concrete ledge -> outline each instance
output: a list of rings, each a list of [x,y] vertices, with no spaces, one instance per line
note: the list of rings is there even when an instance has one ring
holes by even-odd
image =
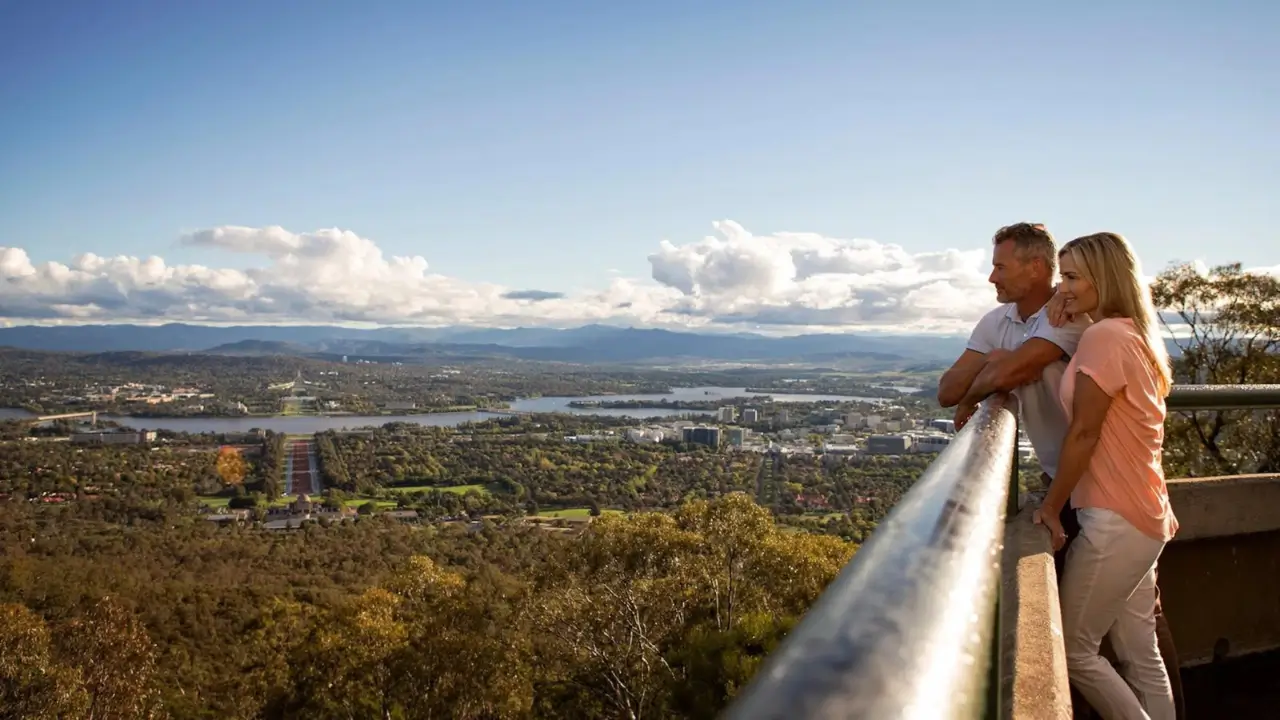
[[[1002,716],[1019,720],[1070,720],[1072,713],[1055,568],[1048,531],[1032,523],[1033,508],[1026,507],[1006,525],[1003,550],[1001,612]]]
[[[1280,475],[1241,475],[1236,476],[1176,479],[1168,481],[1170,500],[1180,526],[1174,542],[1274,531],[1280,530]]]

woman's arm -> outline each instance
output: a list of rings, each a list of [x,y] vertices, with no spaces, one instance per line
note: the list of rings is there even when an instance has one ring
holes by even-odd
[[[1056,518],[1066,504],[1072,492],[1087,469],[1096,447],[1104,420],[1113,400],[1088,373],[1077,371],[1071,423],[1059,458],[1058,471],[1041,506],[1041,513]]]

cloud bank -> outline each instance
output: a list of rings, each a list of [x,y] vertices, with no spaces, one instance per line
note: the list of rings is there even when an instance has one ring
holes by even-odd
[[[370,323],[392,325],[570,326],[597,322],[671,328],[750,328],[779,332],[863,330],[961,332],[995,302],[986,280],[988,249],[919,253],[871,240],[834,238],[812,233],[753,234],[729,220],[714,223],[715,234],[680,246],[664,239],[649,256],[650,278],[615,277],[602,289],[573,293],[470,282],[431,272],[425,257],[387,257],[374,241],[349,231],[330,229],[298,234],[279,227],[216,227],[182,236],[181,244],[248,255],[257,259],[250,270],[168,264],[160,257],[78,255],[67,262],[33,263],[24,248],[0,246],[0,316],[12,322]]]

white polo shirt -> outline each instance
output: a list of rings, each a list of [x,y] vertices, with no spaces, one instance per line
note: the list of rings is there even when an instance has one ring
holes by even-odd
[[[1087,319],[1076,320],[1057,329],[1050,324],[1042,308],[1024,321],[1020,316],[1016,304],[1010,303],[998,307],[986,314],[975,326],[966,348],[985,354],[995,349],[1016,350],[1029,338],[1043,338],[1063,349],[1065,357],[1048,365],[1038,381],[1017,388],[1014,392],[1018,400],[1022,426],[1038,457],[1043,470],[1050,478],[1055,477],[1060,453],[1069,425],[1057,391],[1067,367],[1069,357],[1075,353],[1082,333],[1092,323]]]

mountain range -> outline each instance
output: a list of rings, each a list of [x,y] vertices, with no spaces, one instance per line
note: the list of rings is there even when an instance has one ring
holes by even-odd
[[[210,326],[182,324],[151,326],[125,325],[23,326],[0,328],[0,346],[49,351],[107,352],[111,351],[192,352],[235,355],[270,354],[405,360],[493,358],[582,363],[726,362],[803,362],[839,365],[849,361],[874,364],[933,364],[954,359],[964,348],[964,337],[952,336],[857,334],[814,334],[774,338],[752,333],[718,334],[591,325],[569,329],[529,328],[502,329],[469,327],[360,329],[335,326]]]

